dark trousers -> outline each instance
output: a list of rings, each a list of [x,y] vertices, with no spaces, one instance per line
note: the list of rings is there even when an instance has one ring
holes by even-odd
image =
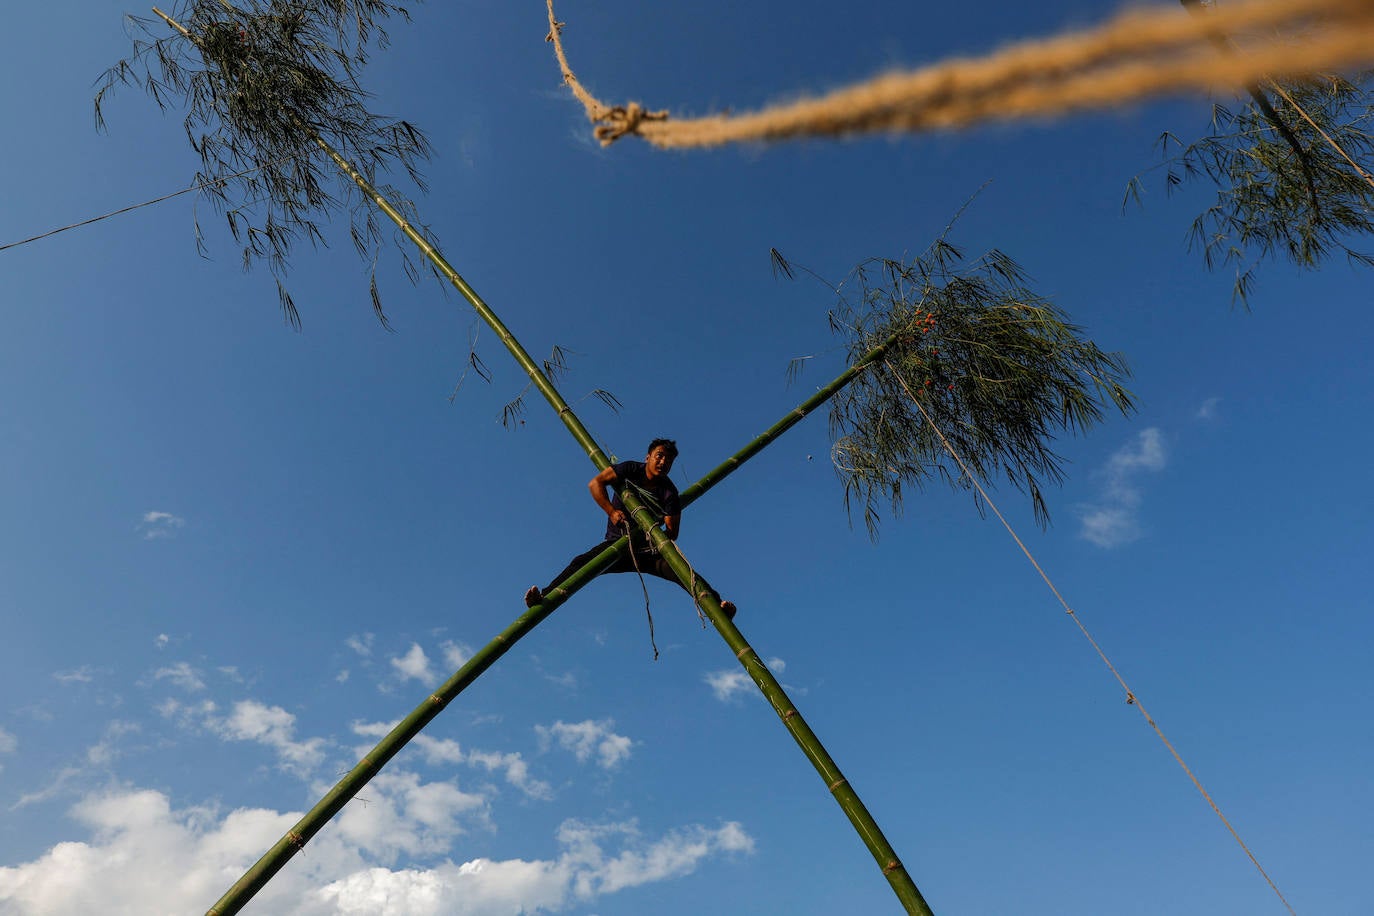
[[[636,549],[617,558],[602,574],[619,573],[641,573],[658,577],[678,585],[692,595],[692,590],[681,583],[661,554],[644,545],[638,545]],[[612,544],[615,539],[608,539],[576,557],[553,580],[542,592],[546,594]],[[704,579],[696,578],[697,595],[692,597],[709,595],[719,602],[719,595]]]

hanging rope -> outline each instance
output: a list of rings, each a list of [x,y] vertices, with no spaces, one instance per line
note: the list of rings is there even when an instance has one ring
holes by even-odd
[[[1197,777],[1128,685],[1123,677],[1076,613],[1069,605],[1042,567],[957,452],[901,377],[889,363],[884,360],[883,364],[912,402],[980,496],[988,505],[1064,609],[1075,623],[1124,690],[1127,704],[1137,708],[1203,797],[1292,916],[1296,916],[1295,911]]]
[[[1047,116],[1081,109],[1108,107],[1167,93],[1206,90],[1218,84],[1241,85],[1265,78],[1353,66],[1374,61],[1374,5],[1367,0],[1253,0],[1213,11],[1204,23],[1171,11],[1127,12],[1095,30],[1016,45],[980,59],[952,60],[914,71],[893,73],[822,96],[742,114],[674,120],[664,111],[647,111],[639,102],[608,106],[582,87],[569,65],[551,0],[547,0],[549,34],[566,84],[582,104],[603,146],[631,133],[660,148],[712,147],[732,143],[893,131],[918,131],[966,126],[983,121]],[[1303,27],[1304,43],[1269,42],[1242,57],[1218,58],[1208,41],[1217,29],[1266,31]]]
[[[649,632],[654,661],[659,660],[659,651],[656,644],[654,624],[650,608],[650,599],[643,573],[639,566],[630,519],[626,518],[623,524],[629,542],[628,549],[644,595],[644,604],[648,620]]]

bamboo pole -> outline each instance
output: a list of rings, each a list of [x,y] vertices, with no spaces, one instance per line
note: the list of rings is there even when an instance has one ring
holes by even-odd
[[[504,632],[449,681],[388,734],[371,756],[365,757],[309,813],[234,884],[206,914],[217,916],[238,912],[360,788],[470,682],[505,652],[512,641]],[[766,666],[724,614],[718,601],[708,595],[697,598],[717,629],[768,700],[865,843],[908,913],[930,914],[929,907],[866,807]],[[560,393],[501,320],[442,255],[361,172],[307,124],[300,127],[382,212],[386,214],[463,296],[493,330],[599,471],[609,466],[608,458]],[[635,522],[651,538],[680,580],[689,587],[700,578],[670,539],[657,527],[659,521],[628,488],[620,495]],[[560,605],[561,600],[541,602],[506,629],[517,639]],[[196,37],[156,6],[154,12],[190,41]],[[598,573],[615,553],[610,546],[594,560]],[[587,565],[572,577],[578,586],[593,577]],[[804,412],[791,421],[783,420],[778,435],[805,416]],[[228,0],[219,0],[233,13]],[[753,455],[767,443],[758,443]]]
[[[520,616],[464,664],[434,694],[427,698],[375,745],[344,777],[236,882],[208,912],[206,916],[224,916],[237,912],[414,737],[465,689],[520,640],[628,549],[628,538],[622,537],[544,595],[541,602]],[[769,428],[681,493],[683,507],[700,498],[837,393],[872,365],[880,361],[897,338],[894,334],[773,424]],[[802,727],[819,746],[815,736],[797,715],[787,716],[791,703],[752,647],[738,658],[800,745]],[[903,869],[894,887],[910,913],[929,913],[918,891]],[[864,840],[884,869],[897,858],[874,823],[879,848]],[[723,620],[735,636],[720,628],[723,615],[712,617],[713,625],[738,653],[747,643],[728,618]],[[825,779],[831,771],[840,780],[838,769],[826,754],[817,768]],[[849,816],[856,829],[868,829],[866,821]],[[812,753],[802,745],[810,760]]]

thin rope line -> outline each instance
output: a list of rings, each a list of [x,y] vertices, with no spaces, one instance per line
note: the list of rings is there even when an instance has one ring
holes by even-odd
[[[656,662],[659,658],[659,651],[656,645],[654,625],[650,608],[650,599],[643,573],[639,566],[630,519],[628,515],[622,523],[625,529],[628,542],[628,547],[634,569],[637,574],[643,592],[646,615],[648,619],[649,632],[653,651],[653,657]]]
[[[981,121],[1041,117],[1089,108],[1111,107],[1160,94],[1212,89],[1219,84],[1248,84],[1260,79],[1357,65],[1374,57],[1374,9],[1367,0],[1254,0],[1212,12],[1205,22],[1160,11],[1128,12],[1095,29],[1020,44],[980,58],[950,60],[917,70],[889,74],[818,97],[741,114],[670,120],[666,111],[651,112],[635,101],[610,107],[585,90],[572,71],[561,41],[562,23],[555,18],[552,0],[546,0],[550,40],[565,82],[583,106],[597,138],[604,146],[629,133],[661,148],[713,147],[725,144],[892,131],[924,131],[967,126]],[[1239,57],[1217,57],[1205,43],[1216,29],[1274,29],[1310,25],[1319,16],[1324,30],[1305,45],[1271,43]]]
[[[1272,879],[1177,750],[1129,687],[1126,681],[1027,547],[925,409],[890,363],[883,361],[887,368],[960,467],[980,496],[989,506],[1035,569],[1106,665],[1125,692],[1128,705],[1136,706],[1154,731],[1265,880],[1292,916],[1297,916],[1294,910]]]
[[[1276,81],[1270,80],[1270,86],[1299,113],[1304,120],[1317,131],[1324,140],[1346,160],[1367,183],[1374,187],[1374,177],[1354,160],[1339,143],[1335,140],[1321,127],[1317,124],[1306,110],[1294,100],[1286,90]]]
[[[264,165],[245,170],[225,177],[205,182],[200,182],[178,191],[146,201],[121,208],[113,211],[64,226],[18,241],[0,245],[1,251],[38,241],[63,232],[81,227],[142,208],[166,201],[191,192],[223,185],[232,180],[260,171],[268,166]]]

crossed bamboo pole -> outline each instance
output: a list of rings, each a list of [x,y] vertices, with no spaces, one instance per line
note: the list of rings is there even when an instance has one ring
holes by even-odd
[[[240,910],[389,760],[471,682],[563,602],[608,565],[629,539],[622,539],[606,549],[504,630],[400,723],[281,838],[207,911],[207,916],[227,916]],[[656,526],[659,521],[628,487],[620,495],[636,524],[646,533],[682,583],[695,593],[699,604],[812,764],[872,855],[907,912],[931,916],[930,908],[868,810],[779,683],[723,610],[673,541]],[[611,466],[607,456],[543,371],[494,312],[428,240],[358,170],[314,130],[302,124],[310,137],[382,212],[386,214],[490,326],[599,471]],[[684,505],[704,493],[841,388],[887,351],[889,340],[684,493]],[[156,6],[153,11],[186,39],[198,44],[195,35]],[[226,0],[220,2],[235,13]]]

